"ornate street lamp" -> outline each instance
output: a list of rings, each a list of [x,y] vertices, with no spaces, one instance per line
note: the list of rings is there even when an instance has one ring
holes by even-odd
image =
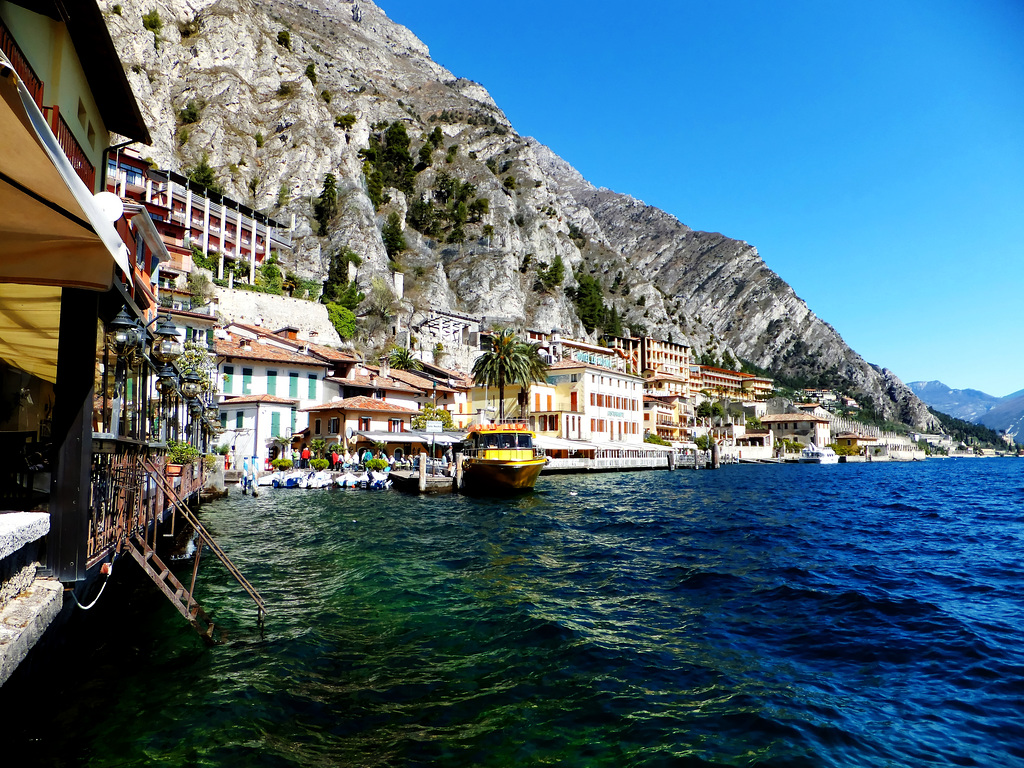
[[[114,352],[119,360],[126,361],[133,357],[135,353],[141,346],[143,335],[138,324],[123,307],[108,325],[108,330],[106,334],[106,342],[109,349]]]
[[[164,316],[153,331],[154,339],[152,350],[152,357],[162,364],[174,363],[183,353],[183,348],[178,338],[178,329],[171,320],[169,316]]]
[[[158,392],[162,395],[169,395],[175,390],[178,384],[178,375],[174,368],[169,364],[165,364],[158,373],[158,377],[155,385]]]
[[[198,372],[194,370],[190,370],[183,375],[181,381],[181,391],[185,398],[189,399],[193,399],[198,397],[202,390],[202,381]],[[202,402],[195,400],[196,405],[202,410]]]
[[[219,422],[219,416],[220,414],[219,409],[217,406],[210,404],[205,409],[205,414],[206,419],[212,423],[215,422]]]

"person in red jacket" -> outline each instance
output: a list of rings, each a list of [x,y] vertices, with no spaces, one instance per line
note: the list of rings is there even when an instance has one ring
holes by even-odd
[[[301,464],[302,468],[308,468],[309,464],[309,460],[311,455],[310,451],[308,447],[303,447],[300,455],[301,457]]]

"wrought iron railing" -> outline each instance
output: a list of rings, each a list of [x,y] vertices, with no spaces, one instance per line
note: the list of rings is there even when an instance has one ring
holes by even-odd
[[[148,453],[148,446],[119,441],[115,452],[97,452],[93,454],[87,549],[87,567],[91,567],[118,551],[128,537],[141,533],[143,538],[171,513],[172,504],[163,490],[161,483],[152,481],[141,463]],[[201,461],[183,468],[180,478],[176,478],[176,492],[179,498],[187,499],[202,488],[204,480]],[[166,465],[166,459],[161,455],[148,458],[148,466],[163,473]]]

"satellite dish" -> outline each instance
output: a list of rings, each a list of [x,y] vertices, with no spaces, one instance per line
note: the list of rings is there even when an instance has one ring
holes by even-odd
[[[94,201],[104,217],[111,222],[115,222],[121,218],[124,212],[124,205],[122,199],[114,193],[107,191],[102,191],[94,195]]]

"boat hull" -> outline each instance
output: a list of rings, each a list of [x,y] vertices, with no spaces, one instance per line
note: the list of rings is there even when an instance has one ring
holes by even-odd
[[[463,485],[465,490],[474,493],[490,493],[497,494],[527,491],[532,489],[547,459],[541,457],[526,460],[484,459],[475,458],[466,460],[463,466]]]

